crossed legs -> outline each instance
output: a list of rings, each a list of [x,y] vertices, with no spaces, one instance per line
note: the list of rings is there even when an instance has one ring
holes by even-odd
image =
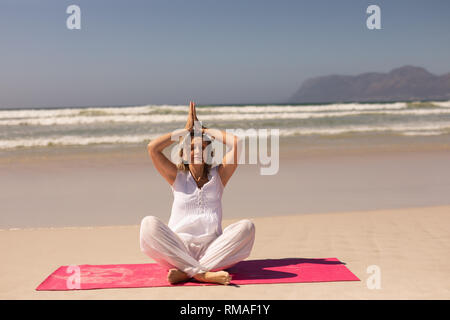
[[[219,271],[228,268],[243,260],[249,256],[255,239],[255,226],[250,220],[246,219],[241,220],[228,226],[224,229],[222,234],[210,243],[198,261],[190,254],[180,237],[158,218],[154,216],[147,216],[141,221],[140,238],[140,243],[141,251],[154,260],[159,264],[169,270],[168,277],[169,281],[173,283],[189,279],[193,277],[197,280],[204,282],[213,282],[217,283],[228,284],[231,278],[226,271]]]

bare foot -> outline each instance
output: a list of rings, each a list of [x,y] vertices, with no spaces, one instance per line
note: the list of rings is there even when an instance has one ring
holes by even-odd
[[[232,276],[226,271],[219,271],[215,272],[210,272],[202,273],[194,275],[194,278],[199,281],[204,282],[216,283],[220,284],[227,285],[229,284],[232,278]]]
[[[174,268],[169,270],[167,278],[170,283],[173,284],[188,280],[190,277],[184,272],[180,270]]]

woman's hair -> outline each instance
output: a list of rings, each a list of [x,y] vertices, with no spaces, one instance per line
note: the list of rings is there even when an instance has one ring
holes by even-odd
[[[183,150],[184,150],[183,146],[185,140],[183,139],[184,140],[180,143],[181,147],[179,151],[180,161],[176,166],[178,170],[184,171],[188,171],[189,169],[189,163],[184,160],[183,157]],[[204,162],[205,168],[204,172],[205,176],[208,176],[210,172],[212,165],[205,162],[205,164]],[[207,144],[207,146],[211,144],[211,139],[208,135],[204,134],[202,134],[202,141],[205,141]],[[190,134],[191,140],[194,136],[194,131],[191,131]],[[214,151],[213,150],[212,153],[212,157],[214,153]]]

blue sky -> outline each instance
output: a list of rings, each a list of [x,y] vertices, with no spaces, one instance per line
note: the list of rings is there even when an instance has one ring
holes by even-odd
[[[289,98],[306,78],[331,74],[355,74],[372,71],[387,72],[394,68],[407,64],[421,66],[436,74],[450,73],[450,1],[376,0],[309,1],[293,0],[149,0],[145,1],[61,0],[0,0],[0,108],[27,107],[88,106],[159,104],[187,104],[192,98],[199,104],[270,103],[282,102]],[[380,5],[382,30],[368,30],[366,26],[366,8],[371,4]],[[67,30],[66,25],[66,9],[71,3],[81,7],[81,30]]]

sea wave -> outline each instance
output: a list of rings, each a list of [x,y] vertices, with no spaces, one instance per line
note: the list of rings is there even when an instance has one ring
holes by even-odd
[[[376,103],[336,103],[316,105],[237,105],[199,106],[197,110],[198,116],[207,125],[223,129],[228,128],[241,128],[245,130],[252,128],[279,128],[281,137],[314,135],[321,136],[355,136],[360,133],[377,133],[410,136],[424,136],[441,135],[450,133],[450,101],[416,101],[410,102]],[[42,109],[0,110],[0,149],[22,148],[44,146],[138,143],[144,143],[153,137],[183,126],[186,121],[188,107],[184,105],[145,105],[143,106]]]
[[[326,128],[293,128],[280,130],[284,133],[280,133],[281,136],[302,135],[334,135],[348,133],[365,133],[386,132],[398,133],[404,135],[430,135],[430,131],[434,134],[443,134],[450,133],[450,122],[443,122],[441,123],[410,123],[406,124],[384,125],[373,126],[367,125],[353,125],[340,127]]]
[[[448,101],[436,101],[432,103],[436,105],[438,105],[436,106],[450,108],[450,100]]]
[[[11,120],[46,119],[75,117],[91,117],[96,118],[106,116],[152,115],[168,115],[172,114],[179,115],[186,115],[189,107],[181,105],[145,105],[147,106],[123,107],[103,107],[81,108],[45,109],[9,110],[0,110],[0,120]],[[370,104],[353,103],[320,105],[261,105],[225,106],[201,106],[197,108],[198,113],[203,115],[218,114],[246,114],[287,113],[320,112],[332,111],[336,112],[343,111],[387,110],[406,109],[409,104],[401,102],[396,103]]]
[[[279,133],[280,137],[299,136],[309,136],[313,135],[322,136],[329,136],[347,134],[376,133],[397,134],[408,136],[424,136],[446,134],[450,134],[450,122],[430,123],[411,123],[387,125],[352,125],[336,127],[326,127],[318,128],[314,127],[280,128]],[[0,140],[0,149],[8,149],[32,147],[71,146],[79,146],[99,144],[146,144],[163,133],[152,134],[120,135],[109,135],[89,136],[69,135],[32,138]],[[269,129],[268,134],[272,134]]]
[[[153,135],[128,135],[120,136],[116,135],[91,137],[67,135],[69,136],[49,137],[45,137],[29,139],[22,139],[0,140],[0,149],[8,149],[24,147],[40,147],[47,146],[45,147],[58,146],[78,146],[98,144],[119,144],[142,143],[148,143],[157,136]]]
[[[442,108],[440,109],[416,109],[394,110],[375,110],[353,111],[325,112],[262,113],[235,113],[217,114],[201,115],[201,121],[220,121],[271,120],[304,119],[339,117],[370,115],[431,115],[450,114],[450,108]],[[181,123],[186,121],[186,114],[159,114],[145,115],[125,114],[123,115],[80,116],[74,117],[60,116],[60,117],[16,119],[0,119],[0,126],[16,126],[27,125],[42,126],[65,125],[73,125],[103,123]]]
[[[419,101],[415,102],[375,103],[339,103],[315,105],[248,105],[230,106],[226,105],[206,106],[197,106],[199,114],[203,113],[207,114],[214,113],[224,114],[237,113],[283,113],[341,111],[389,110],[395,110],[413,108],[450,108],[450,101],[434,101],[422,102]],[[113,115],[138,115],[161,114],[186,114],[189,108],[185,105],[142,105],[144,106],[120,107],[105,107],[38,109],[4,110],[0,110],[0,119],[4,120],[9,119],[23,119],[89,116],[93,117]]]

